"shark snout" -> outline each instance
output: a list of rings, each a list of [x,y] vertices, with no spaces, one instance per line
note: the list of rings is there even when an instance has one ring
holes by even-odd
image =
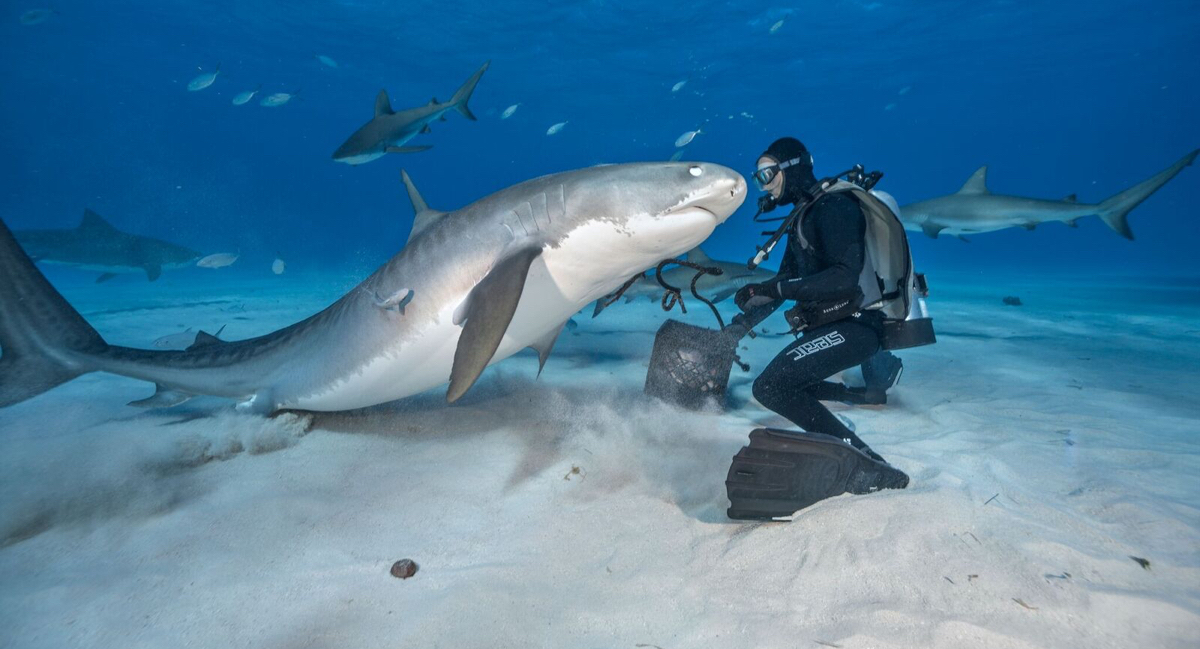
[[[709,163],[688,163],[688,173],[698,181],[695,189],[678,205],[671,209],[668,213],[683,211],[689,208],[698,208],[710,213],[716,218],[718,224],[723,222],[737,210],[745,200],[747,193],[747,183],[743,176],[736,171],[720,165]]]

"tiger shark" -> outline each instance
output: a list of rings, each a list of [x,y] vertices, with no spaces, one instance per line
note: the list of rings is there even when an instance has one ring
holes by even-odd
[[[445,120],[444,113],[455,110],[474,122],[477,118],[470,111],[467,103],[481,77],[490,65],[490,61],[479,68],[455,93],[449,102],[441,103],[435,98],[427,105],[397,112],[393,110],[386,90],[381,90],[376,98],[373,118],[351,135],[332,155],[334,161],[357,165],[372,161],[390,153],[414,153],[426,150],[431,146],[409,146],[405,144],[418,134],[430,132],[430,123],[436,120]]]
[[[198,394],[237,399],[240,409],[265,414],[284,409],[332,411],[360,408],[409,396],[448,382],[447,402],[462,398],[487,366],[530,346],[536,350],[542,368],[562,327],[575,312],[660,260],[680,255],[701,243],[742,204],[747,192],[744,177],[726,167],[705,163],[634,163],[602,166],[544,176],[509,187],[452,212],[431,210],[405,172],[401,174],[416,214],[409,240],[403,249],[353,289],[321,312],[273,333],[242,341],[221,341],[204,332],[184,351],[155,351],[109,345],[48,282],[0,221],[0,407],[16,404],[87,372],[99,371],[154,382],[156,394],[130,405],[170,407]]]
[[[101,272],[96,282],[104,282],[119,273],[145,272],[149,281],[157,280],[163,268],[176,268],[188,266],[201,257],[200,253],[181,246],[157,239],[123,232],[118,230],[90,209],[85,209],[80,225],[72,229],[23,230],[15,232],[16,239],[33,261]]]
[[[901,208],[900,216],[907,230],[920,231],[933,238],[943,233],[962,236],[968,234],[989,232],[1017,226],[1032,230],[1039,224],[1058,220],[1071,227],[1077,227],[1078,218],[1096,215],[1110,228],[1131,241],[1134,237],[1126,218],[1132,210],[1193,162],[1200,150],[1194,150],[1158,174],[1097,204],[1078,203],[1074,194],[1060,200],[1049,200],[994,194],[987,188],[987,166],[981,167],[967,181],[957,193],[911,204]]]
[[[697,292],[714,303],[720,302],[730,297],[746,284],[766,282],[775,274],[761,267],[750,271],[744,262],[730,262],[713,260],[698,247],[686,253],[685,260],[703,267],[718,268],[722,271],[719,275],[707,273],[701,275],[696,281]],[[621,294],[626,304],[642,296],[651,301],[660,299],[665,290],[658,282],[654,271],[646,271]],[[691,283],[698,271],[686,266],[677,266],[663,271],[663,278],[668,284],[681,289],[685,298],[690,295]],[[602,298],[595,303],[593,318],[597,316],[608,306]]]

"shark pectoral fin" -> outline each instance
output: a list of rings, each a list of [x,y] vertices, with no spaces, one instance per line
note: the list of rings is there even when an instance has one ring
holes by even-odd
[[[390,101],[386,90],[381,90],[377,96],[375,101],[374,112],[375,118],[384,115],[390,115],[394,113],[390,105]]]
[[[538,377],[540,375],[555,343],[567,323],[565,322],[549,332],[549,333],[533,343],[530,348],[538,352],[539,364]]]
[[[423,134],[427,134],[432,133],[431,127],[427,124],[421,129],[420,133]]]
[[[596,299],[592,317],[595,318],[606,308],[604,304],[605,301],[604,298]]]
[[[1063,222],[1069,227],[1072,228],[1078,228],[1078,218],[1073,218]]]
[[[117,276],[115,273],[110,273],[106,272],[98,276],[94,282],[99,283],[105,282]]]
[[[1063,201],[1066,202],[1071,203],[1075,203],[1077,202],[1077,198],[1076,194],[1072,193],[1064,198]]]
[[[161,266],[157,264],[148,264],[143,267],[147,275],[148,280],[152,282],[158,279],[161,275]]]
[[[483,280],[478,283],[468,296],[461,314],[456,314],[456,321],[465,321],[455,352],[447,396],[447,403],[453,403],[469,390],[492,359],[510,323],[522,293],[530,265],[542,252],[537,246],[521,249],[497,262]]]
[[[432,146],[423,145],[419,146],[388,146],[385,150],[386,153],[415,153],[424,151],[432,148]]]
[[[957,238],[963,242],[967,243],[971,243],[969,239],[962,235],[957,235]]]
[[[191,399],[194,395],[172,389],[156,384],[156,390],[153,396],[143,399],[129,402],[127,405],[141,408],[165,408],[179,405]]]
[[[186,348],[185,351],[191,351],[225,343],[215,335],[200,330],[196,335],[193,343]]]
[[[1034,222],[1027,222],[1020,226],[1029,231],[1034,231],[1038,223]]]
[[[946,226],[928,223],[926,223],[921,225],[922,232],[931,238],[937,239],[941,230],[945,229]]]
[[[439,118],[439,121],[447,121],[447,119],[443,113]]]

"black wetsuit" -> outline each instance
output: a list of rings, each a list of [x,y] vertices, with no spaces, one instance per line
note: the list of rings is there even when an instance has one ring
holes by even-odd
[[[879,328],[883,317],[877,311],[865,311],[851,317],[807,330],[773,359],[756,380],[753,387],[755,398],[764,406],[782,415],[807,431],[833,435],[867,451],[866,445],[822,404],[819,400],[840,400],[847,389],[843,384],[825,381],[827,377],[865,362],[880,350]],[[856,201],[850,197],[833,194],[820,197],[797,225],[788,235],[786,252],[778,274],[766,284],[774,283],[782,299],[751,309],[734,321],[752,328],[787,301],[828,301],[851,297],[856,294],[865,256],[865,218]],[[810,245],[802,246],[801,237]]]

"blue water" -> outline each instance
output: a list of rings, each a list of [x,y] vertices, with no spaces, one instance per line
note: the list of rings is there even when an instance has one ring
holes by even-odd
[[[809,144],[821,175],[859,163],[887,172],[881,186],[906,203],[955,191],[979,165],[989,164],[992,191],[1050,198],[1076,193],[1082,201],[1096,202],[1161,170],[1200,144],[1200,10],[1195,2],[919,2],[842,1],[765,7],[735,2],[455,2],[54,2],[50,19],[29,27],[18,20],[32,5],[5,3],[0,23],[0,77],[3,81],[0,214],[14,228],[72,226],[89,206],[125,230],[165,238],[209,252],[241,250],[245,260],[233,272],[263,274],[277,251],[298,271],[327,269],[364,274],[402,247],[412,216],[397,175],[407,168],[433,207],[450,210],[532,176],[604,162],[667,159],[679,133],[704,126],[684,158],[718,162],[748,173],[758,153],[775,137],[793,134]],[[911,235],[919,266],[928,271],[1022,274],[1200,276],[1199,168],[1189,168],[1131,214],[1135,243],[1121,239],[1092,217],[1072,231],[1059,224],[975,236],[971,243]],[[386,87],[397,109],[446,98],[487,59],[493,63],[471,101],[478,123],[454,114],[411,143],[434,145],[427,153],[389,156],[357,168],[332,162],[329,154],[371,115],[375,93]],[[761,228],[748,223],[754,196],[707,245],[715,257],[748,258]],[[221,74],[206,91],[186,92],[186,82],[220,62]],[[266,93],[299,91],[297,100],[277,109],[257,105]],[[231,106],[231,97],[262,83],[264,92],[245,106]],[[547,127],[568,120],[563,132],[548,138]],[[511,119],[499,120],[502,109],[521,103]],[[336,70],[318,62],[317,53],[337,61]]]

